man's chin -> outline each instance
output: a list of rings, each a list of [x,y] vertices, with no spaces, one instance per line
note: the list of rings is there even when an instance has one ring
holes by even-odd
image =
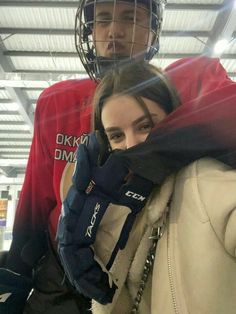
[[[116,53],[106,54],[108,55],[105,57],[103,57],[109,59],[114,60],[119,60],[130,59],[139,61],[143,59],[145,54],[145,52],[143,51],[141,52],[139,52],[135,54],[131,55],[128,53]]]
[[[99,55],[101,56],[98,56],[98,58],[105,59],[117,60],[118,59],[126,59],[130,58],[130,55],[127,53],[108,53],[103,56]]]

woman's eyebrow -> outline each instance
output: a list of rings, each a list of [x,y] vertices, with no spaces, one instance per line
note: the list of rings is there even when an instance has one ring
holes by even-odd
[[[119,131],[120,129],[120,127],[109,127],[104,129],[106,133],[114,132],[115,131]]]
[[[145,115],[143,115],[132,122],[132,125],[135,125],[147,119],[149,120],[149,116]],[[116,131],[120,131],[122,129],[118,126],[116,127],[109,127],[104,129],[106,133],[108,133]],[[150,116],[153,117],[158,117],[158,115],[154,113],[150,113]]]
[[[149,114],[151,115],[144,115],[138,118],[131,123],[134,125],[135,125],[145,120],[146,119],[150,120],[149,119],[149,117],[156,117],[159,115],[152,113]]]

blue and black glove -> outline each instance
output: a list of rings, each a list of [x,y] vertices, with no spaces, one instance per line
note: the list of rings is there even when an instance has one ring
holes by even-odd
[[[0,314],[22,314],[25,303],[30,291],[32,288],[32,281],[26,277],[16,273],[4,268],[0,268]]]
[[[128,237],[136,216],[144,206],[148,197],[152,190],[153,186],[152,182],[130,173],[129,169],[125,166],[117,156],[115,152],[107,155],[102,165],[99,161],[103,159],[101,155],[102,147],[97,140],[100,140],[99,134],[92,133],[82,140],[84,144],[80,144],[77,151],[77,159],[72,180],[73,183],[69,190],[62,207],[62,212],[59,221],[57,234],[58,246],[58,252],[65,271],[71,283],[78,291],[86,296],[95,300],[102,304],[106,304],[111,302],[117,287],[114,283],[110,284],[108,274],[103,271],[99,263],[95,260],[92,245],[95,241],[97,230],[109,204],[115,204],[128,207],[130,211],[125,221],[117,243],[106,266],[107,271],[111,267],[118,251],[125,247]]]

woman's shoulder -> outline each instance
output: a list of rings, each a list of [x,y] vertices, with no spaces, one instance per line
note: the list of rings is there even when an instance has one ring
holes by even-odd
[[[228,253],[235,257],[235,247],[236,201],[236,170],[221,162],[210,158],[205,158],[196,161],[183,169],[179,174],[176,182],[178,185],[181,199],[187,200],[188,210],[190,210],[189,205],[196,215],[197,212],[203,223],[209,221],[215,233],[224,246]]]
[[[188,199],[192,205],[194,203],[202,214],[203,221],[209,220],[205,218],[207,217],[211,220],[213,225],[222,225],[226,221],[225,219],[236,206],[236,170],[217,160],[209,158],[204,158],[196,161],[181,170],[177,176],[176,182],[176,186],[183,199]]]
[[[195,161],[190,164],[184,168],[179,172],[179,178],[197,178],[199,181],[207,179],[207,180],[212,179],[218,179],[216,178],[222,179],[222,177],[227,176],[231,176],[236,178],[236,170],[233,169],[228,165],[218,160],[211,158],[205,157],[207,158],[202,158]]]
[[[191,203],[195,203],[199,207],[206,218],[205,213],[209,217],[220,212],[224,212],[226,207],[236,205],[236,196],[235,192],[236,188],[236,171],[229,166],[217,160],[209,158],[202,158],[190,164],[181,170],[177,175],[175,185],[179,192],[185,200],[187,199],[192,200]]]

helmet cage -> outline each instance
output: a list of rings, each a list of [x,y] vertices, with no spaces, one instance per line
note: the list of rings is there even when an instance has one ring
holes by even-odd
[[[140,60],[140,56],[144,61],[150,61],[159,49],[159,38],[162,24],[164,7],[166,3],[166,0],[80,0],[80,4],[77,10],[75,21],[75,45],[81,61],[86,71],[92,79],[96,80],[101,78],[106,70],[124,62],[130,62],[131,59],[136,59]],[[146,8],[149,13],[149,21],[148,29],[153,33],[153,39],[151,44],[147,43],[145,51],[137,56],[130,55],[122,58],[116,55],[111,58],[97,56],[96,49],[93,41],[92,34],[96,5],[99,1],[100,3],[109,2],[113,2],[115,7],[117,2],[122,3],[133,3],[135,6],[135,11],[137,6],[141,5]],[[135,20],[133,25],[137,24]]]

